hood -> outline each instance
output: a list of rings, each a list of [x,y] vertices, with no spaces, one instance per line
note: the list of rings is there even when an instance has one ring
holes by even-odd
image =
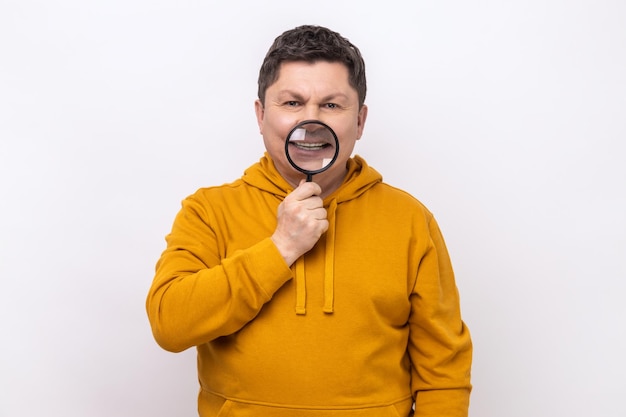
[[[369,166],[364,159],[357,155],[347,161],[347,173],[343,183],[336,191],[325,199],[325,203],[331,200],[335,200],[338,204],[358,197],[368,189],[377,183],[382,181],[382,175]],[[293,191],[293,187],[279,174],[267,152],[260,161],[247,169],[242,177],[243,181],[252,186],[261,190],[273,194],[282,199],[288,194]]]
[[[382,175],[369,166],[364,159],[357,155],[347,161],[347,174],[341,186],[330,195],[325,198],[324,203],[328,215],[329,227],[322,239],[326,238],[326,245],[324,281],[324,303],[323,312],[331,314],[334,310],[334,281],[336,212],[341,203],[352,200],[357,198],[377,183],[382,182]],[[242,179],[246,183],[261,190],[273,194],[282,200],[294,189],[278,172],[267,152],[260,161],[246,170]],[[296,314],[306,314],[306,279],[305,256],[301,256],[292,267],[296,289],[296,299],[295,308]]]

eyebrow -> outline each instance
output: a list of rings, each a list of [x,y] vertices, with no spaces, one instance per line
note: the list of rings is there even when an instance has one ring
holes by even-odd
[[[277,97],[282,98],[286,95],[294,98],[298,100],[304,100],[303,95],[295,91],[286,89],[288,90],[282,90],[278,92]],[[325,102],[339,98],[347,100],[350,98],[346,94],[339,92],[336,93],[333,93],[323,97],[321,101]]]
[[[299,100],[303,99],[303,96],[300,94],[292,90],[282,90],[278,92],[277,97],[281,98],[281,99],[285,96],[289,96]]]

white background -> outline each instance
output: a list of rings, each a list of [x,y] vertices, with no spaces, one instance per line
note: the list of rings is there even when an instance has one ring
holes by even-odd
[[[88,1],[0,0],[0,416],[195,416],[197,386],[194,350],[175,355],[161,350],[152,339],[143,305],[155,264],[181,200],[201,186],[222,184],[238,177],[263,151],[253,112],[258,68],[269,45],[280,32],[304,23],[323,24],[342,33],[360,47],[368,66],[370,112],[365,134],[356,149],[393,184],[412,192],[437,215],[455,264],[465,320],[472,331],[475,347],[471,417],[625,416],[626,360],[626,162],[626,4],[623,0],[427,1],[219,1],[129,0]]]

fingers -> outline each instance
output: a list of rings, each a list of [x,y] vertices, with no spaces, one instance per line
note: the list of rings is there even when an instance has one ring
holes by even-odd
[[[317,183],[313,182],[307,182],[304,180],[302,180],[297,188],[293,192],[289,194],[286,198],[294,198],[298,200],[303,200],[313,196],[318,196],[322,193],[322,189]]]
[[[274,242],[288,264],[293,263],[300,256],[312,248],[329,226],[326,210],[323,206],[323,200],[319,196],[321,189],[318,184],[311,182],[302,182],[293,192],[289,194],[279,206],[277,216],[277,226],[272,238]]]
[[[304,182],[304,179],[297,188],[285,198],[283,204],[285,207],[284,209],[293,215],[300,218],[304,223],[309,219],[320,220],[325,220],[327,217],[327,213],[323,206],[323,199],[319,195],[322,191],[320,186],[313,182]]]

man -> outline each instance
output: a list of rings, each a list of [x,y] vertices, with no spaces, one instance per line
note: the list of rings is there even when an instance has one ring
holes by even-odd
[[[271,47],[260,70],[256,115],[267,152],[261,160],[249,168],[240,179],[228,185],[201,189],[185,200],[170,232],[146,304],[154,336],[162,348],[176,352],[197,346],[200,389],[198,406],[201,417],[227,416],[286,417],[360,416],[364,417],[401,416],[459,417],[468,415],[472,342],[460,315],[459,298],[445,244],[432,214],[413,197],[382,182],[382,177],[360,157],[350,157],[356,142],[361,136],[367,116],[365,70],[359,50],[342,36],[323,27],[302,26],[281,34]],[[334,129],[340,145],[336,163],[306,183],[304,175],[289,164],[285,154],[285,140],[292,127],[305,120],[319,120]],[[334,144],[294,150],[302,159]]]

